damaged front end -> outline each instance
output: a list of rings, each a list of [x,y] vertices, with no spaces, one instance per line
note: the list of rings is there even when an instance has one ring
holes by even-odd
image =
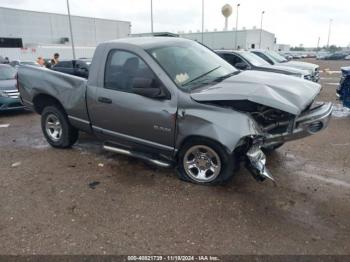
[[[287,142],[303,138],[319,132],[325,129],[328,125],[332,112],[332,103],[315,103],[297,117],[287,121],[278,122],[273,125],[265,126],[262,130],[262,134],[259,136],[244,138],[239,149],[239,154],[245,158],[246,167],[257,181],[264,181],[265,179],[269,179],[275,181],[266,166],[266,157],[262,149],[264,149]]]

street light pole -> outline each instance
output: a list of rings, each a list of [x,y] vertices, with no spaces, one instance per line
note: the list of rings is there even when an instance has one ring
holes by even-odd
[[[237,8],[236,21],[235,40],[235,49],[238,49],[237,43],[238,39],[238,24],[239,10],[240,4],[237,4]]]
[[[330,39],[331,32],[331,28],[333,20],[334,19],[330,19],[329,22],[328,38],[327,43],[327,49],[329,47]]]
[[[153,35],[154,30],[153,32],[153,0],[151,0],[151,32]]]
[[[204,0],[202,0],[202,26],[201,41],[203,45],[204,42]]]
[[[69,24],[70,29],[71,41],[72,49],[73,59],[75,60],[76,58],[75,49],[73,35],[72,28],[71,17],[70,13],[69,0],[67,0],[67,8],[68,12]]]
[[[261,48],[262,39],[262,35],[263,21],[263,17],[265,13],[265,11],[262,11],[261,16],[261,22],[260,31],[260,35],[259,48]]]

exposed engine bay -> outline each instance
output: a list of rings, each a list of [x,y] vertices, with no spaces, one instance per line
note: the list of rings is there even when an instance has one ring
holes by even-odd
[[[268,133],[272,134],[284,132],[287,130],[289,123],[296,117],[289,113],[276,109],[245,100],[239,100],[237,101],[215,101],[214,104],[220,106],[233,108],[234,110],[250,114],[255,121],[259,124],[262,129],[262,131]]]

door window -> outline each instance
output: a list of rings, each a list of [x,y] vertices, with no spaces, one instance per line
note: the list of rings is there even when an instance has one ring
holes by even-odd
[[[146,66],[144,61],[136,55],[132,53],[125,51],[118,50],[114,50],[109,53],[106,64],[104,83],[104,87],[108,89],[116,90],[125,92],[132,93],[134,80],[138,78],[144,78],[152,80],[152,81],[156,79],[154,74],[147,64]]]
[[[235,55],[231,54],[224,54],[224,59],[232,65],[234,66],[238,63],[240,63],[244,62],[241,58]]]

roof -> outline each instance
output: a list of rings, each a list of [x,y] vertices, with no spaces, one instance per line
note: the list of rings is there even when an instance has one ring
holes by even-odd
[[[166,45],[170,45],[193,42],[193,40],[183,39],[185,38],[169,37],[162,37],[155,36],[151,37],[135,37],[118,39],[105,42],[106,44],[113,43],[125,43],[141,47],[145,49],[161,46]]]

